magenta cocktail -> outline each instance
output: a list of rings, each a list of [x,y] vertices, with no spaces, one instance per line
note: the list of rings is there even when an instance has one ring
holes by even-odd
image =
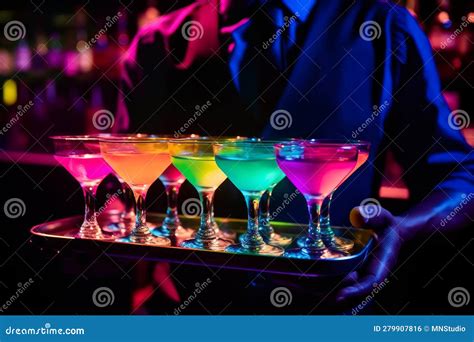
[[[321,228],[322,238],[326,246],[332,249],[343,251],[347,251],[353,248],[354,244],[354,240],[335,235],[331,226],[330,219],[330,208],[333,196],[339,185],[323,200],[321,215]],[[344,142],[356,146],[358,150],[358,156],[356,165],[352,170],[341,182],[341,185],[364,164],[366,163],[369,157],[370,146],[370,142],[355,140],[357,141]],[[329,142],[336,143],[336,140],[315,140],[320,143]],[[301,245],[302,240],[298,240],[298,244]],[[343,143],[340,140],[339,143]]]
[[[97,215],[95,212],[95,197],[97,188],[100,183],[108,174],[112,173],[112,169],[108,165],[103,159],[100,153],[100,148],[98,138],[93,136],[55,136],[50,138],[54,141],[55,152],[54,157],[80,184],[83,190],[85,201],[85,218],[76,237],[80,238],[95,239],[103,239],[105,238],[97,221]]]
[[[318,258],[325,248],[321,235],[320,216],[322,202],[350,173],[356,167],[358,152],[357,147],[346,144],[315,143],[311,141],[299,141],[279,144],[275,145],[278,165],[299,191],[304,195],[307,202],[310,219],[308,231],[302,248],[287,251],[285,254],[290,257],[301,258]]]

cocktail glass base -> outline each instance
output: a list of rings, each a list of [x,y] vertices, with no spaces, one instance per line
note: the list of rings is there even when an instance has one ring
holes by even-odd
[[[284,256],[289,258],[304,259],[314,260],[321,259],[324,254],[325,254],[326,250],[327,249],[315,250],[308,250],[304,248],[292,248],[294,249],[289,249],[285,251]]]
[[[120,237],[126,236],[130,234],[133,228],[132,226],[128,227],[126,227],[125,223],[121,222],[117,223],[111,223],[101,228],[104,233],[110,234],[117,238]]]
[[[162,226],[155,228],[151,230],[151,232],[154,236],[161,237],[168,237],[173,236],[181,238],[190,238],[195,232],[196,231],[190,228],[185,228],[181,226],[177,227],[175,230],[171,230]]]
[[[266,255],[279,256],[283,255],[284,251],[284,249],[280,247],[266,244],[264,244],[257,248],[251,248],[245,247],[241,244],[234,244],[236,245],[231,245],[226,248],[225,251],[227,252],[241,254],[253,254]]]
[[[153,245],[158,246],[170,246],[171,244],[171,240],[165,237],[160,237],[154,236],[150,233],[151,234],[136,236],[138,235],[130,235],[119,239],[116,241],[123,242],[141,244]]]
[[[347,251],[351,250],[354,246],[354,241],[347,238],[341,237],[334,237],[331,241],[327,242],[323,240],[326,246],[331,249],[339,251]]]
[[[347,251],[351,250],[354,246],[354,241],[343,237],[335,236],[334,236],[332,240],[327,241],[323,240],[326,246],[331,249],[339,251]],[[305,246],[305,241],[306,237],[304,236],[300,236],[296,241],[297,245],[302,248]]]
[[[269,237],[263,234],[261,234],[265,242],[270,245],[286,247],[286,246],[290,245],[293,240],[291,237],[283,235],[276,233],[272,233]]]
[[[99,226],[95,224],[83,224],[80,229],[74,236],[75,238],[82,239],[103,240],[114,240],[117,238],[109,234],[104,234]]]
[[[225,250],[225,248],[233,243],[232,241],[219,238],[215,238],[217,239],[210,240],[192,239],[184,241],[181,243],[181,247],[185,248],[200,249],[212,250],[217,251],[221,251]]]

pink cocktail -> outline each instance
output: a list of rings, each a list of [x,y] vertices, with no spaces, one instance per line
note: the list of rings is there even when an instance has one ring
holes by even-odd
[[[296,141],[276,145],[277,163],[282,170],[299,191],[305,196],[310,216],[309,229],[302,248],[286,252],[286,256],[300,258],[318,258],[325,247],[321,237],[320,220],[320,214],[322,202],[352,171],[356,167],[358,152],[357,147],[349,144],[317,143],[310,141]]]
[[[69,155],[67,156],[55,155],[55,159],[81,184],[92,186],[101,182],[108,174],[113,173],[112,169],[108,165],[103,159],[100,154],[80,154],[76,155]]]
[[[331,226],[330,219],[330,207],[333,196],[338,187],[343,183],[363,165],[368,160],[370,148],[370,143],[365,141],[356,140],[352,141],[334,140],[320,139],[310,140],[314,144],[326,144],[330,143],[335,144],[344,144],[356,146],[358,150],[358,155],[356,165],[350,172],[323,201],[320,220],[322,240],[328,248],[334,249],[340,251],[347,251],[353,248],[354,244],[353,240],[340,236],[336,236]],[[301,247],[303,247],[305,238],[303,237],[297,239],[297,244]]]
[[[152,229],[152,234],[156,236],[163,236],[167,237],[171,236],[186,237],[190,237],[194,232],[194,230],[185,228],[182,225],[178,215],[178,201],[179,189],[186,179],[184,175],[173,165],[170,165],[159,178],[164,185],[167,198],[167,208],[166,215],[161,226]]]
[[[168,184],[181,184],[187,179],[182,174],[174,165],[170,165],[159,178],[165,185]]]
[[[100,152],[99,142],[97,137],[84,135],[80,136],[57,136],[51,137],[54,143],[55,152],[54,157],[80,184],[83,190],[85,199],[85,218],[76,237],[90,239],[103,239],[105,238],[97,221],[97,215],[95,211],[95,197],[97,188],[100,183],[112,170],[104,160]]]

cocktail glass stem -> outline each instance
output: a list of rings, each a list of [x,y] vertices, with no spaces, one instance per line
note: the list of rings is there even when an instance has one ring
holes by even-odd
[[[135,226],[131,234],[130,239],[133,242],[142,242],[150,237],[150,230],[146,223],[146,197],[147,189],[143,188],[133,188],[135,199],[136,206],[135,221]]]
[[[265,244],[263,239],[259,232],[259,203],[263,192],[243,192],[246,201],[248,212],[248,222],[247,231],[241,239],[241,243],[243,247],[253,250],[257,250],[257,249]]]
[[[214,223],[212,215],[213,209],[214,190],[199,190],[199,195],[201,203],[202,213],[201,212],[200,226],[196,234],[195,239],[199,241],[210,241],[214,240],[217,236],[214,227]]]
[[[324,243],[327,245],[333,244],[335,240],[335,236],[334,232],[331,227],[330,220],[330,207],[334,191],[323,200],[322,204],[320,220],[321,237]]]
[[[134,202],[135,201],[133,192],[130,188],[124,181],[120,181],[121,188],[122,194],[122,202],[124,206],[124,210],[121,212],[119,220],[118,228],[121,233],[125,233],[131,230],[133,226],[133,222],[135,221]]]
[[[96,200],[95,198],[97,187],[98,185],[89,186],[83,185],[82,187],[84,195],[85,203],[85,209],[84,220],[76,237],[90,239],[102,239],[103,235],[100,227],[97,220],[97,215],[95,211],[95,204]]]
[[[178,227],[182,226],[178,214],[177,205],[178,207],[178,197],[179,191],[181,184],[171,183],[165,183],[165,190],[167,197],[167,206],[166,215],[163,221],[162,226],[162,232],[167,233],[170,235],[174,235],[172,234]]]
[[[269,238],[274,234],[274,230],[272,226],[270,224],[271,217],[270,208],[270,203],[273,189],[270,189],[266,191],[262,197],[262,201],[260,211],[260,231],[261,235]]]
[[[308,208],[310,219],[308,232],[306,238],[304,242],[303,252],[307,254],[320,254],[325,247],[324,243],[321,237],[321,230],[320,221],[321,209],[323,198],[319,197],[308,196],[306,199],[307,201]]]

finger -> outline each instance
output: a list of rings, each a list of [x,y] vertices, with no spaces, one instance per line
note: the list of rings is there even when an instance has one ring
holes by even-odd
[[[340,286],[347,287],[345,286],[350,286],[355,283],[358,282],[359,278],[359,275],[357,271],[353,271],[345,276],[341,281],[339,285]]]
[[[347,301],[351,299],[365,295],[371,292],[375,284],[377,284],[375,276],[370,274],[363,278],[358,282],[355,283],[350,286],[343,288],[338,294],[336,299],[338,302]]]
[[[370,204],[372,205],[359,206],[352,209],[350,213],[350,221],[353,226],[357,228],[363,228],[374,229],[376,230],[385,228],[393,224],[394,220],[394,216],[387,210],[379,206],[377,206]]]

